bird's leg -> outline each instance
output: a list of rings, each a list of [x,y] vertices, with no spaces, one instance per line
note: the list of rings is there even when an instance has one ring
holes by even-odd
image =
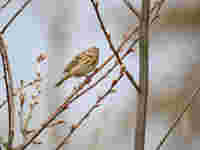
[[[86,77],[86,81],[88,85],[91,81],[93,79],[91,77],[93,76],[89,75],[84,76]]]

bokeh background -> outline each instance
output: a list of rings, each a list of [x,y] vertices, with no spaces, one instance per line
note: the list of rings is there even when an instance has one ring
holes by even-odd
[[[34,70],[34,62],[36,57],[42,52],[48,52],[48,63],[41,66],[41,72],[43,72],[47,81],[42,84],[42,92],[40,106],[34,111],[31,128],[39,127],[40,123],[63,102],[63,96],[69,95],[75,85],[76,87],[83,79],[78,80],[75,78],[68,80],[62,88],[56,89],[52,87],[60,77],[63,70],[64,64],[70,61],[71,57],[91,46],[95,45],[101,49],[100,56],[100,64],[112,53],[102,32],[101,31],[92,6],[88,0],[79,0],[67,1],[65,0],[53,1],[42,0],[44,1],[33,1],[24,11],[10,27],[5,35],[9,48],[9,54],[13,70],[15,84],[18,88],[20,79],[27,80],[34,79],[35,75]],[[161,17],[160,22],[152,26],[150,33],[150,95],[148,108],[146,149],[155,149],[160,139],[166,132],[169,126],[183,108],[192,92],[199,84],[200,43],[199,17],[200,11],[200,2],[197,0],[167,0],[161,12]],[[83,125],[73,136],[70,144],[64,146],[67,149],[97,150],[120,149],[124,149],[128,150],[132,149],[134,138],[136,103],[136,92],[127,79],[123,78],[116,88],[117,92],[109,96],[105,100],[105,104],[96,110]],[[118,76],[119,72],[119,67],[98,86],[79,99],[78,101],[71,105],[70,110],[65,112],[58,119],[63,119],[67,122],[65,126],[47,130],[42,134],[41,139],[45,144],[40,145],[32,145],[30,149],[55,149],[57,143],[69,132],[69,128],[71,124],[77,122],[95,102],[98,96],[103,95],[106,90],[110,87],[112,79]],[[197,98],[191,110],[185,114],[184,118],[162,148],[164,150],[174,149],[193,150],[198,149],[200,136],[199,130],[200,122],[198,118],[199,108],[199,98]],[[107,1],[101,0],[100,5],[101,13],[105,23],[111,34],[113,42],[116,48],[123,37],[123,33],[127,31],[129,27],[134,25],[137,21],[136,17],[129,12],[122,0],[113,0]],[[22,4],[25,0],[15,0],[7,8],[0,12],[1,18],[0,24],[5,24],[12,15]],[[125,61],[129,70],[138,81],[138,50],[135,54],[131,54]],[[1,119],[0,134],[6,136],[7,134],[7,107],[1,110]],[[132,4],[139,9],[141,1],[135,0]],[[94,80],[101,76],[113,62],[111,62]],[[3,85],[1,84],[1,93],[3,93]],[[20,142],[21,137],[15,141]]]

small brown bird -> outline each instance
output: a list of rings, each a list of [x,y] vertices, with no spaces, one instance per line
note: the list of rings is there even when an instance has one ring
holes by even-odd
[[[91,47],[77,55],[78,56],[73,57],[71,62],[65,66],[64,71],[65,76],[59,81],[56,83],[56,87],[58,87],[66,80],[72,77],[80,77],[85,76],[89,73],[95,70],[96,67],[99,61],[99,48],[93,47]]]

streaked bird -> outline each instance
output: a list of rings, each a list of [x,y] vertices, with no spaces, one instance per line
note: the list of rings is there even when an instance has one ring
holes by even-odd
[[[77,55],[78,56],[73,57],[71,62],[65,66],[64,71],[64,77],[56,83],[56,87],[58,87],[66,80],[72,77],[80,77],[87,76],[87,74],[95,70],[96,67],[99,61],[99,48],[93,47],[91,47],[86,50]]]

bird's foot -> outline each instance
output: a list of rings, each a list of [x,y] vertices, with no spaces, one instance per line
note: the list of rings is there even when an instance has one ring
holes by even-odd
[[[91,82],[91,79],[92,81],[91,75],[87,75],[86,78],[86,80],[87,84]]]

